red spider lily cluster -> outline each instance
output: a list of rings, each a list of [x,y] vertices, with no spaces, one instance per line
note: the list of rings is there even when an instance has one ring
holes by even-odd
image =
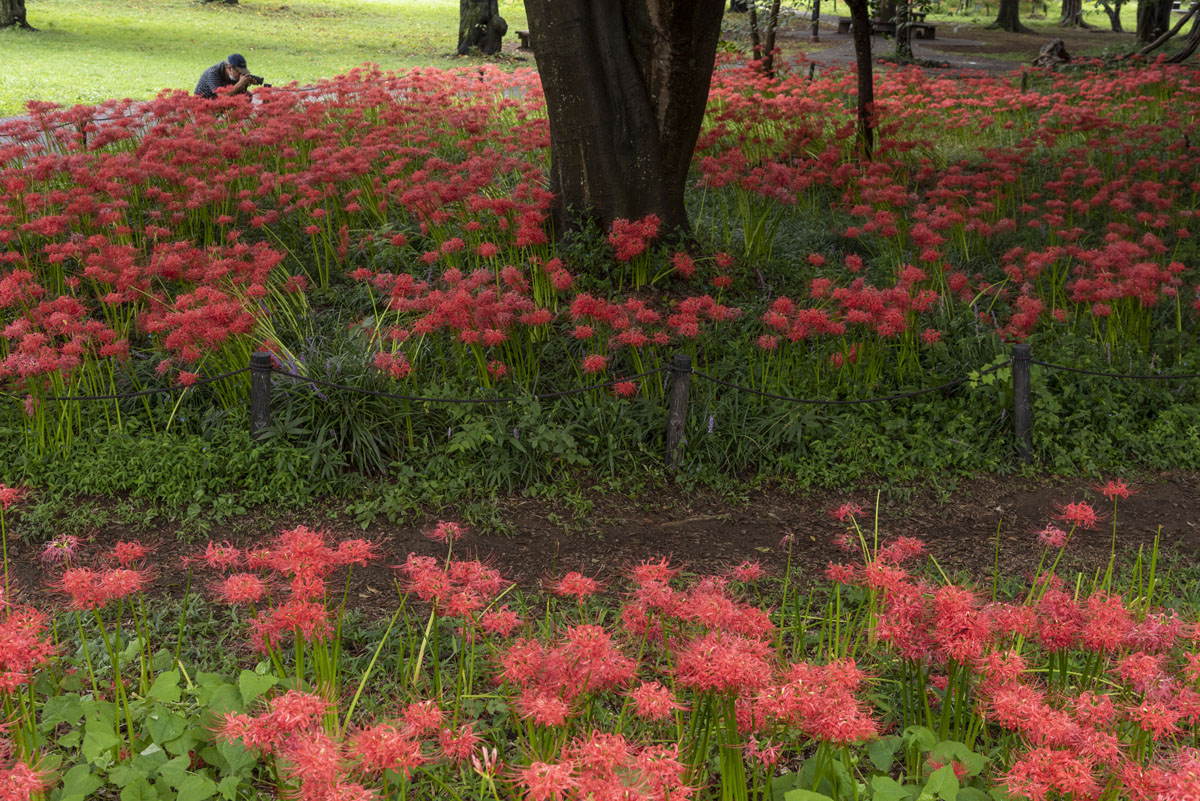
[[[1052,798],[1100,799],[1119,791],[1121,797],[1145,800],[1183,797],[1200,787],[1194,767],[1196,755],[1187,733],[1200,723],[1200,695],[1195,688],[1200,675],[1200,628],[1173,610],[1150,607],[1144,600],[1126,598],[1103,585],[1085,592],[1051,572],[1039,575],[1026,602],[998,602],[971,587],[952,584],[938,586],[905,568],[920,550],[898,540],[856,565],[830,565],[830,578],[865,589],[877,603],[875,637],[909,666],[904,675],[921,678],[935,712],[943,705],[957,704],[951,714],[972,717],[1011,735],[1006,767],[997,777],[1011,796],[1039,801]],[[1059,549],[1066,543],[1067,533],[1050,525],[1037,535],[1048,548]],[[1072,526],[1084,527],[1092,515],[1073,515]]]
[[[280,533],[274,540],[259,548],[243,550],[226,543],[209,542],[204,554],[190,560],[208,568],[225,572],[225,576],[213,583],[213,594],[224,603],[254,605],[268,599],[272,605],[256,612],[250,621],[251,639],[256,649],[262,652],[272,652],[293,639],[305,642],[327,639],[332,632],[330,613],[327,602],[327,579],[335,569],[353,565],[364,566],[377,557],[376,545],[363,539],[346,539],[333,545],[326,532],[299,526]],[[271,597],[271,587],[278,584],[278,597]]]
[[[388,771],[410,779],[418,769],[443,761],[454,764],[465,763],[476,750],[479,739],[470,722],[455,726],[440,707],[431,701],[410,703],[398,720],[373,724],[349,733],[345,738],[334,738],[323,727],[324,717],[333,710],[333,705],[322,697],[293,690],[270,700],[258,715],[231,713],[223,718],[215,731],[218,740],[241,743],[262,755],[282,761],[284,778],[296,787],[296,797],[305,801],[364,801],[380,797],[370,785],[381,782]]]
[[[583,374],[629,375],[664,363],[665,349],[734,340],[721,330],[734,324],[743,341],[759,343],[764,384],[787,385],[804,364],[868,371],[888,349],[916,353],[942,346],[945,322],[958,314],[1007,341],[1060,330],[1080,331],[1111,344],[1127,333],[1139,342],[1168,316],[1182,327],[1196,301],[1194,202],[1200,158],[1183,144],[1197,137],[1195,74],[1183,68],[1147,64],[1115,73],[1048,78],[1045,90],[1022,93],[1003,78],[944,79],[902,69],[880,76],[876,104],[881,140],[875,161],[864,167],[853,154],[853,75],[829,71],[815,81],[784,72],[767,84],[759,73],[725,63],[714,76],[708,119],[696,154],[701,204],[743,227],[739,239],[727,223],[720,246],[754,260],[771,252],[771,238],[784,215],[827,214],[841,221],[838,246],[803,260],[806,291],[768,299],[746,316],[714,299],[736,282],[729,254],[666,253],[658,219],[619,220],[605,233],[616,265],[635,262],[638,283],[673,275],[683,291],[666,298],[592,298],[578,268],[552,249],[545,178],[549,133],[535,72],[493,70],[384,74],[368,67],[320,83],[313,92],[262,91],[253,105],[231,98],[205,103],[175,92],[137,106],[122,101],[70,109],[32,103],[29,118],[0,124],[0,379],[40,426],[48,395],[142,387],[154,379],[134,366],[147,356],[169,380],[190,387],[202,373],[243,367],[251,350],[266,348],[303,373],[302,342],[311,289],[355,279],[371,294],[377,313],[362,320],[364,361],[394,380],[428,382],[453,372],[487,386],[500,380],[532,385],[545,365],[567,363]],[[641,388],[625,381],[615,394],[631,397]],[[219,390],[230,404],[247,386]]]

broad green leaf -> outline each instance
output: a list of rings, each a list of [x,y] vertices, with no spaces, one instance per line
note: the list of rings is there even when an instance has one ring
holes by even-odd
[[[944,801],[956,801],[960,785],[951,765],[945,765],[933,772],[920,795],[921,799],[938,797]]]
[[[169,785],[175,788],[179,787],[189,774],[189,768],[192,760],[185,756],[179,756],[171,759],[160,767],[159,774]]]
[[[83,801],[91,796],[91,794],[103,784],[100,778],[92,774],[90,766],[86,764],[79,764],[70,769],[63,779],[63,786],[60,801]]]
[[[143,776],[139,776],[124,786],[120,795],[120,801],[156,801],[159,797],[158,792]]]
[[[48,697],[41,709],[41,729],[46,732],[63,723],[74,726],[83,718],[84,712],[79,695],[74,692]]]
[[[272,674],[262,675],[249,670],[242,670],[239,676],[238,685],[241,695],[243,704],[249,706],[251,702],[266,692],[277,684],[279,680]]]
[[[198,773],[191,773],[176,787],[178,794],[177,801],[204,801],[217,793],[217,784],[211,779]]]
[[[889,776],[877,775],[872,777],[871,784],[873,792],[872,797],[873,801],[903,801],[911,796],[910,790]]]
[[[911,726],[903,731],[903,738],[906,742],[922,751],[929,751],[937,745],[938,739],[934,732],[928,728],[923,726]]]
[[[789,772],[771,779],[770,788],[770,797],[771,801],[782,801],[785,793],[795,787],[798,779],[798,774]]]
[[[126,762],[115,766],[108,771],[107,778],[110,783],[120,788],[123,788],[140,778],[145,778],[145,774],[133,766],[131,762]]]
[[[931,750],[930,757],[944,763],[952,759],[967,768],[969,776],[977,776],[988,764],[987,757],[972,751],[963,743],[957,741],[947,740],[939,743]]]
[[[102,757],[107,756],[110,750],[119,745],[121,741],[112,730],[89,724],[85,731],[82,746],[82,753],[89,763],[95,763],[100,762]]]
[[[188,728],[186,719],[178,715],[166,711],[163,707],[159,707],[149,717],[146,723],[146,728],[155,743],[164,746],[169,742],[181,736]]]
[[[179,686],[180,674],[177,670],[171,670],[160,674],[156,677],[148,692],[148,697],[168,703],[174,703],[181,700],[181,691]]]
[[[227,801],[236,801],[238,793],[238,789],[241,783],[241,778],[237,776],[227,776],[222,779],[217,788],[218,793]]]
[[[793,789],[784,793],[784,801],[833,801],[829,796],[808,790],[804,789]]]
[[[888,771],[895,760],[895,755],[904,741],[901,737],[893,735],[886,737],[882,737],[867,744],[867,754],[875,768],[881,771]]]
[[[958,801],[989,801],[989,795],[982,790],[975,787],[960,787],[958,794]]]

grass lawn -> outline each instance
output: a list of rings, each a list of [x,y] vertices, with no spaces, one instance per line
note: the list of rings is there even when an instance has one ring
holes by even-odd
[[[278,86],[292,81],[309,82],[371,61],[388,70],[423,65],[447,67],[464,62],[453,55],[457,37],[458,0],[244,0],[237,6],[181,0],[28,0],[29,20],[39,31],[0,30],[0,48],[11,68],[0,73],[0,114],[19,114],[29,98],[68,104],[97,102],[112,97],[150,98],[166,87],[192,90],[202,70],[235,51],[245,54],[252,71]],[[526,26],[522,2],[501,0],[501,10],[512,32]]]

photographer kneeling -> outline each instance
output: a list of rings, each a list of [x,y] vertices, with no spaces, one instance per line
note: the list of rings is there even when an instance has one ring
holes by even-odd
[[[248,69],[246,59],[240,54],[232,54],[225,60],[205,70],[194,91],[194,95],[209,98],[216,98],[218,88],[233,87],[231,94],[245,93],[250,85],[263,85],[264,79],[251,74]]]

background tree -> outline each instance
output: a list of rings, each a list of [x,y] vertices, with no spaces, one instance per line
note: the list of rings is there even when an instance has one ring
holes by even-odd
[[[856,113],[859,150],[864,159],[871,159],[874,146],[874,100],[873,67],[871,48],[871,28],[869,0],[846,0],[852,21],[851,32],[856,59],[857,87]]]
[[[459,55],[466,55],[476,48],[486,55],[494,55],[500,52],[503,38],[508,28],[507,22],[499,15],[498,0],[460,0],[459,37],[457,51]]]
[[[1155,40],[1171,27],[1171,21],[1170,17],[1173,4],[1172,0],[1139,0],[1137,10],[1137,20],[1136,37],[1139,42],[1149,43]]]
[[[1084,21],[1083,16],[1083,0],[1063,0],[1060,19],[1060,25],[1064,27],[1071,27],[1090,28],[1094,27]]]
[[[667,229],[690,230],[683,198],[687,176],[705,111],[725,0],[525,0],[531,42],[546,100],[551,136],[551,188],[556,196],[558,223],[570,226],[590,217],[605,228],[616,218],[637,219],[656,213]]]
[[[1019,8],[1020,0],[999,0],[998,14],[996,20],[988,27],[1016,33],[1031,33],[1031,29],[1023,25],[1019,19]]]
[[[17,27],[29,30],[34,30],[27,20],[27,14],[24,0],[0,0],[0,29],[12,27]]]

